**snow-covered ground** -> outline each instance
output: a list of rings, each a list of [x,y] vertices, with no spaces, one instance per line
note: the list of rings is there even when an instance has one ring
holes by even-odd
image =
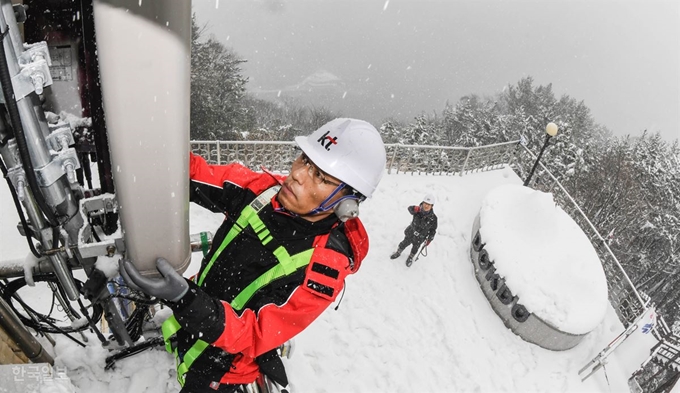
[[[491,308],[474,277],[469,255],[472,225],[486,194],[496,186],[522,183],[510,169],[506,169],[462,176],[386,175],[373,198],[362,205],[360,214],[370,234],[371,249],[359,272],[346,281],[346,292],[337,310],[329,309],[295,340],[296,348],[291,359],[285,360],[293,392],[593,392],[628,392],[627,379],[647,356],[654,341],[652,335],[635,334],[614,352],[606,366],[583,383],[577,372],[623,330],[612,308],[608,306],[605,319],[573,349],[561,352],[549,351],[524,341],[507,329]],[[83,348],[63,337],[57,337],[57,346],[49,349],[55,354],[57,367],[65,368],[78,392],[117,393],[155,393],[180,391],[174,377],[174,359],[162,350],[151,350],[119,362],[115,370],[104,372],[104,358],[109,354],[91,334],[87,347]],[[427,192],[434,192],[438,198],[435,211],[439,218],[439,231],[428,252],[408,269],[405,265],[406,252],[397,260],[389,259],[411,218],[405,207],[418,203]],[[0,191],[0,260],[24,257],[28,251],[25,241],[16,232],[17,217],[13,212],[6,185]],[[216,230],[223,217],[191,205],[191,233]],[[27,289],[22,296],[30,302],[49,302],[49,297],[41,298]],[[196,252],[186,276],[197,272],[201,254]]]

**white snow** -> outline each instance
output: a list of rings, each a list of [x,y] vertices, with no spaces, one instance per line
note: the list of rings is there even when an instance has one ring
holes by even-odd
[[[95,264],[96,268],[102,271],[108,279],[115,278],[118,274],[118,262],[121,256],[115,256],[111,257],[105,256],[98,256]]]
[[[605,316],[608,304],[606,276],[598,256],[586,235],[574,221],[553,199],[553,195],[519,185],[509,185],[496,187],[484,197],[480,213],[480,231],[485,247],[499,274],[505,278],[508,286],[528,310],[561,331],[574,334],[588,333],[598,325]]]
[[[575,348],[560,352],[549,351],[524,341],[507,329],[491,308],[477,283],[469,257],[472,224],[488,192],[504,184],[520,184],[521,180],[508,168],[501,170],[463,176],[385,175],[373,198],[362,204],[361,216],[369,232],[371,249],[359,272],[347,279],[345,295],[336,312],[331,308],[294,340],[296,347],[292,358],[285,361],[293,392],[462,392],[628,392],[627,379],[648,355],[655,340],[651,335],[635,334],[613,353],[605,368],[582,383],[577,372],[623,330],[611,306],[607,305],[605,318]],[[77,392],[118,393],[176,393],[180,389],[175,379],[173,357],[160,349],[147,351],[118,362],[115,370],[104,371],[104,360],[111,352],[101,347],[94,334],[86,333],[89,340],[85,349],[58,335],[56,348],[47,348],[56,355],[56,368],[66,368]],[[405,265],[405,255],[396,260],[389,259],[410,220],[406,207],[417,203],[429,191],[437,195],[435,210],[439,218],[438,234],[426,253],[408,269]],[[24,258],[29,249],[16,230],[17,215],[12,211],[7,186],[0,188],[0,260]],[[190,232],[214,231],[224,218],[191,204]],[[37,288],[24,288],[22,295],[27,302],[48,304],[52,296],[37,293]],[[195,252],[186,277],[197,271],[201,255]],[[533,259],[538,246],[524,250],[527,259]],[[594,314],[600,313],[599,303],[593,302]],[[504,257],[499,251],[493,255],[498,261]]]

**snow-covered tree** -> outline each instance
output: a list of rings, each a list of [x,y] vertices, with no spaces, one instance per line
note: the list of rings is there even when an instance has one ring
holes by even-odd
[[[254,126],[254,116],[244,104],[245,86],[248,79],[242,75],[240,65],[246,61],[242,59],[212,36],[203,40],[203,29],[199,28],[194,17],[192,23],[191,76],[191,139],[226,140],[241,139],[238,131],[246,131]]]

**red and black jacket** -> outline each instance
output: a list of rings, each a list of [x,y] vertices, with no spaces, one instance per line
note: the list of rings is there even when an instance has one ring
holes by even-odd
[[[345,277],[356,272],[368,250],[368,238],[360,219],[354,219],[342,224],[334,214],[317,222],[311,222],[286,212],[278,203],[275,197],[257,214],[272,235],[276,244],[284,246],[290,255],[314,248],[310,263],[291,274],[280,278],[259,289],[238,313],[228,304],[251,282],[279,262],[270,250],[261,243],[249,226],[222,250],[200,286],[190,281],[190,291],[176,304],[171,305],[175,317],[183,329],[176,334],[180,357],[198,338],[211,344],[195,361],[186,375],[186,385],[207,387],[210,383],[239,384],[254,382],[259,372],[256,358],[276,348],[303,330],[333,302],[343,287]],[[208,165],[200,156],[191,155],[190,169],[191,185],[191,200],[215,212],[222,212],[227,216],[213,238],[213,247],[203,260],[199,276],[244,208],[263,192],[284,179],[270,174],[254,172],[238,164],[219,166]]]

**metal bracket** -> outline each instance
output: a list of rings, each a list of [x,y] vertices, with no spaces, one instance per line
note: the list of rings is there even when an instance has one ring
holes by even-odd
[[[26,9],[27,7],[25,5],[21,4],[13,4],[13,11],[14,11],[17,22],[18,23],[24,23],[27,19]]]
[[[75,170],[80,168],[80,163],[78,159],[77,154],[74,148],[70,148],[60,151],[55,155],[54,155],[51,162],[40,168],[36,168],[35,171],[38,183],[40,186],[45,187],[50,186],[66,173],[69,178],[69,182],[73,184],[72,177],[75,182]]]
[[[24,51],[19,55],[18,60],[19,63],[22,67],[36,61],[42,60],[46,61],[48,66],[51,66],[52,64],[47,43],[44,41],[31,44],[24,43]]]
[[[8,142],[6,147],[9,153],[9,157],[2,157],[8,160],[5,163],[12,166],[8,169],[8,176],[12,185],[16,191],[19,199],[23,202],[25,195],[25,191],[24,189],[27,184],[26,179],[25,172],[22,165],[15,137]]]
[[[16,166],[8,169],[8,175],[13,186],[17,193],[18,199],[23,202],[25,195],[26,178],[24,169],[20,166]]]
[[[80,229],[78,235],[78,248],[80,255],[84,258],[103,256],[112,256],[117,253],[122,255],[125,250],[125,245],[121,234],[117,232],[112,236],[106,238],[102,238],[100,242],[96,242],[92,241],[92,228],[89,224],[85,224]],[[113,194],[103,194],[95,197],[80,200],[80,213],[84,223],[88,223],[90,217],[118,211],[118,204]]]
[[[22,68],[20,72],[11,78],[15,96],[15,100],[18,101],[27,96],[34,91],[38,94],[42,94],[43,87],[51,85],[53,82],[46,60],[39,60]],[[4,97],[0,97],[0,102],[4,103]]]
[[[57,151],[64,150],[68,149],[68,146],[75,144],[75,142],[71,128],[65,123],[61,123],[58,128],[51,132],[45,139],[47,144],[51,150]]]
[[[24,51],[19,55],[17,60],[20,67],[20,72],[11,78],[15,96],[15,100],[19,101],[34,91],[38,94],[42,94],[44,87],[52,85],[53,81],[49,68],[51,64],[51,59],[46,42],[42,41],[34,44],[24,44]],[[0,102],[4,103],[4,97],[0,96]]]

